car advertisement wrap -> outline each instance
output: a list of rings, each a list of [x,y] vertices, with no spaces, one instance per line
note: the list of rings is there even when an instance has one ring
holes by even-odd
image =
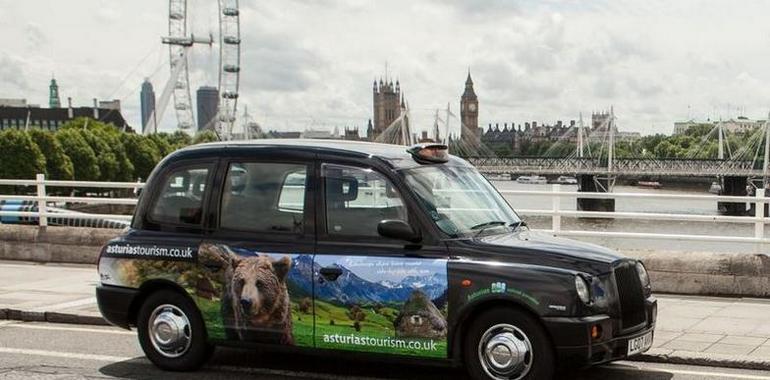
[[[172,281],[185,289],[199,307],[211,339],[241,341],[440,358],[447,357],[447,318],[449,307],[447,299],[447,260],[394,257],[316,255],[310,253],[265,253],[233,245],[206,243],[192,250],[197,262],[167,257],[165,253],[156,257],[123,253],[134,250],[132,245],[120,242],[115,244],[120,249],[106,247],[100,266],[101,283],[136,288],[146,281],[157,279]],[[318,274],[326,267],[338,267],[340,275],[332,280]],[[105,253],[121,251],[117,258]],[[147,252],[150,248],[145,247],[135,251]]]
[[[449,307],[447,300],[447,261],[443,259],[427,259],[395,257],[317,255],[314,264],[315,268],[334,267],[342,268],[342,274],[334,281],[321,280],[316,283],[316,347],[327,348],[442,358],[447,357],[447,319]]]

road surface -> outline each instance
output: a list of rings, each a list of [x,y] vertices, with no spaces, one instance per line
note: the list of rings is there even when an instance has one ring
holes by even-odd
[[[176,374],[164,373],[156,368],[143,357],[134,333],[116,328],[7,321],[0,321],[0,380],[29,378],[50,379],[83,379],[106,378],[151,379],[157,378],[172,379],[316,379],[321,380],[384,379],[466,379],[464,372],[460,369],[396,365],[363,360],[347,361],[342,358],[293,354],[261,353],[255,351],[228,349],[218,349],[212,361],[200,371],[192,374]],[[770,371],[759,371],[646,363],[621,362],[605,366],[563,375],[564,379],[628,379],[632,380],[651,379],[657,380],[680,379],[715,379],[770,380]]]

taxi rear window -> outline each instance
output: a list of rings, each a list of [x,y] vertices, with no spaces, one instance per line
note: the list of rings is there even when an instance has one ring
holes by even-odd
[[[305,189],[308,170],[306,164],[263,162],[233,162],[229,166],[220,205],[220,227],[225,229],[262,232],[276,232],[299,233],[303,232]]]

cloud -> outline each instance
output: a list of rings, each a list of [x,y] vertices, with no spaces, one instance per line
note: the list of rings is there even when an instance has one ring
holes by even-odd
[[[243,61],[248,65],[242,76],[244,83],[244,87],[257,89],[261,91],[294,92],[306,90],[320,79],[319,71],[327,64],[320,56],[311,50],[297,45],[295,41],[285,35],[261,33],[251,33],[243,37],[249,40],[249,47],[243,50]]]
[[[26,63],[15,57],[11,56],[6,53],[0,53],[0,83],[4,83],[4,97],[18,98],[20,93],[31,90],[29,84],[27,81],[24,69]]]
[[[32,49],[38,49],[44,45],[48,43],[48,39],[43,32],[39,24],[31,22],[25,25],[24,32],[27,37],[27,41]]]
[[[523,120],[546,122],[575,119],[580,111],[585,114],[614,105],[622,127],[648,133],[670,131],[673,121],[692,115],[696,117],[731,116],[727,103],[745,108],[748,117],[763,118],[767,112],[770,75],[765,66],[770,49],[763,15],[770,13],[770,3],[757,1],[743,2],[739,8],[730,2],[599,0],[576,1],[536,0],[453,0],[372,2],[364,0],[338,0],[319,2],[292,0],[276,2],[241,0],[242,67],[239,99],[265,128],[301,130],[310,126],[363,125],[372,114],[371,79],[383,75],[388,61],[390,75],[399,78],[411,106],[416,130],[431,127],[436,107],[458,109],[466,73],[470,66],[480,100],[480,120],[482,124]],[[56,73],[63,97],[72,96],[76,104],[88,104],[93,97],[119,96],[131,124],[138,125],[138,88],[145,76],[150,76],[159,94],[168,78],[167,49],[158,39],[167,32],[167,3],[150,0],[121,1],[85,0],[78,2],[12,2],[0,0],[4,24],[3,51],[0,55],[0,77],[5,97],[27,97],[31,102],[45,104],[51,71]],[[217,82],[218,47],[196,49],[191,58],[191,87]],[[216,3],[190,2],[195,34],[218,32]],[[33,22],[13,22],[32,14],[37,15]],[[173,126],[173,111],[165,113],[169,127]]]

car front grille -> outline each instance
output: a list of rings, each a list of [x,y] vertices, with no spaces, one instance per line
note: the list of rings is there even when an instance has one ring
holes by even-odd
[[[615,281],[618,292],[621,322],[621,331],[627,331],[646,322],[645,298],[642,285],[635,267],[635,263],[629,262],[625,262],[614,268]]]

